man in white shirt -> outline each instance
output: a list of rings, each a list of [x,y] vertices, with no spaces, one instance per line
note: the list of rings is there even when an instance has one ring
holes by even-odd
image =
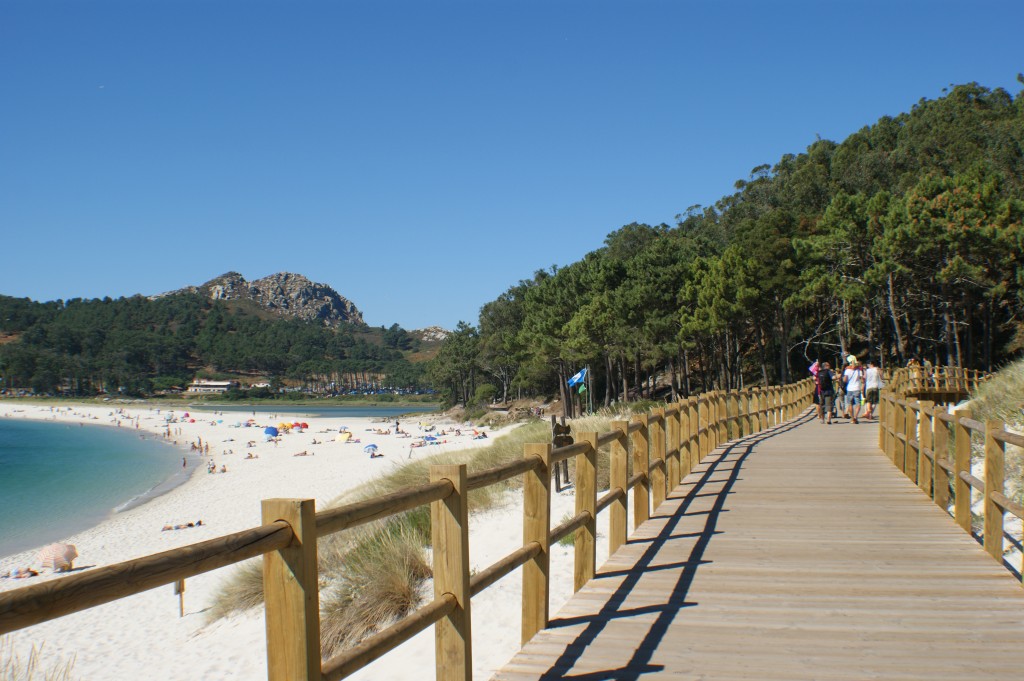
[[[884,385],[880,368],[878,368],[872,359],[867,362],[868,367],[865,373],[865,399],[867,405],[863,416],[867,419],[871,419],[875,418],[875,409],[879,401],[881,389]]]
[[[848,360],[848,367],[844,370],[843,377],[845,384],[845,405],[847,410],[851,415],[852,424],[859,424],[858,418],[863,397],[865,374],[864,368],[854,355],[849,355]]]

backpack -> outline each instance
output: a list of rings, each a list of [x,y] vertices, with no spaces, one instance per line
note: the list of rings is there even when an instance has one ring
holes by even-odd
[[[833,378],[831,370],[823,370],[818,373],[819,386],[821,393],[834,392]]]

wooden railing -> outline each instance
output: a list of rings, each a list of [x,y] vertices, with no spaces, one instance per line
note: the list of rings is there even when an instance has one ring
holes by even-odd
[[[934,367],[913,366],[897,369],[889,381],[888,389],[901,396],[934,393],[967,395],[977,388],[978,384],[986,379],[987,374],[977,370],[946,366]]]
[[[274,499],[262,501],[262,526],[203,542],[0,594],[0,634],[74,613],[257,556],[264,555],[263,574],[267,639],[268,677],[271,681],[336,680],[355,672],[431,625],[435,625],[437,679],[466,681],[472,678],[471,629],[471,598],[518,568],[523,568],[521,641],[525,642],[549,623],[549,546],[575,532],[574,590],[578,590],[595,576],[596,515],[607,508],[611,553],[627,541],[627,493],[633,489],[633,528],[641,525],[692,468],[721,443],[753,434],[796,417],[812,403],[813,382],[806,380],[786,386],[701,394],[628,421],[615,421],[610,433],[577,433],[577,443],[554,449],[551,444],[526,444],[523,459],[468,475],[466,465],[435,465],[430,468],[430,482],[379,497],[315,513],[314,500]],[[331,659],[321,660],[316,539],[430,503],[434,583],[434,600],[405,618]],[[524,544],[475,576],[470,574],[467,493],[518,476],[523,475]],[[551,467],[575,456],[576,516],[551,528]],[[597,450],[610,446],[610,491],[597,498]]]
[[[949,512],[952,495],[952,515],[958,525],[972,535],[972,497],[975,490],[982,499],[983,528],[980,538],[987,552],[1000,563],[1004,563],[1005,513],[1024,519],[1024,507],[1005,495],[1005,448],[1007,444],[1024,447],[1024,436],[1008,431],[1004,422],[998,420],[976,421],[969,407],[963,406],[951,414],[946,406],[927,400],[917,400],[888,389],[882,393],[879,405],[879,446],[890,460],[924,491],[943,510]],[[973,436],[984,437],[984,480],[974,476],[971,467],[972,440]],[[972,388],[987,377],[974,373],[970,377]],[[894,381],[889,385],[914,385],[908,381],[901,384]]]

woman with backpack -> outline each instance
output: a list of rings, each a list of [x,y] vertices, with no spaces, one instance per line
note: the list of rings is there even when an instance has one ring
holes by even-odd
[[[830,367],[829,362],[823,362],[820,366],[815,377],[817,388],[817,393],[819,397],[817,408],[818,417],[821,422],[831,425],[832,421],[832,413],[835,400],[835,376]]]

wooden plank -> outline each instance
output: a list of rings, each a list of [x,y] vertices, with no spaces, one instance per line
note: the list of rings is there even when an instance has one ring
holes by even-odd
[[[642,479],[633,490],[634,512],[634,528],[638,527],[650,518],[650,491],[651,487],[649,475],[649,442],[648,417],[644,415],[633,416],[633,422],[641,424],[641,428],[631,434],[632,459],[634,475],[643,475]]]
[[[805,415],[797,428],[781,428],[713,452],[684,479],[655,516],[641,526],[535,638],[493,678],[514,681],[560,678],[629,678],[702,679],[706,681],[912,679],[1016,678],[1024,663],[1024,590],[877,449],[878,435],[871,427],[840,424],[825,429]]]
[[[291,545],[263,555],[263,579],[268,668],[268,681],[320,680],[321,674],[318,578],[317,567],[317,537],[314,500],[269,499],[262,502],[262,517],[264,525],[283,520],[291,526],[294,537]]]
[[[588,451],[576,457],[575,494],[575,511],[577,516],[584,513],[590,516],[575,533],[574,546],[574,591],[578,591],[595,576],[596,565],[596,525],[597,443],[598,433],[594,432],[579,433],[579,439],[592,445]]]
[[[993,492],[1004,494],[1005,472],[1005,458],[1004,445],[993,437],[993,432],[1003,429],[1004,423],[997,419],[989,419],[985,424],[984,454],[985,458],[984,473],[985,484],[984,507],[984,529],[983,533],[985,550],[1002,565],[1004,538],[1004,511],[996,503],[992,496]]]
[[[466,465],[443,464],[430,466],[430,482],[448,480],[453,486],[453,492],[446,498],[432,503],[430,507],[435,602],[453,595],[456,606],[435,624],[435,652],[436,680],[441,681],[472,681],[472,657],[470,571],[469,567],[468,510],[467,496],[469,491]]]
[[[627,490],[628,463],[626,445],[627,440],[626,431],[628,425],[626,421],[612,421],[611,428],[620,432],[621,436],[610,444],[610,486],[612,490],[616,489]],[[622,498],[613,501],[609,508],[609,552],[614,553],[626,542],[628,534],[627,499],[625,493]]]
[[[526,444],[524,457],[538,459],[541,465],[524,475],[524,497],[523,546],[535,544],[541,549],[535,556],[523,565],[522,574],[523,585],[522,590],[521,640],[524,644],[547,625],[549,616],[549,575],[550,559],[549,548],[550,514],[551,454],[552,448],[550,444]]]

